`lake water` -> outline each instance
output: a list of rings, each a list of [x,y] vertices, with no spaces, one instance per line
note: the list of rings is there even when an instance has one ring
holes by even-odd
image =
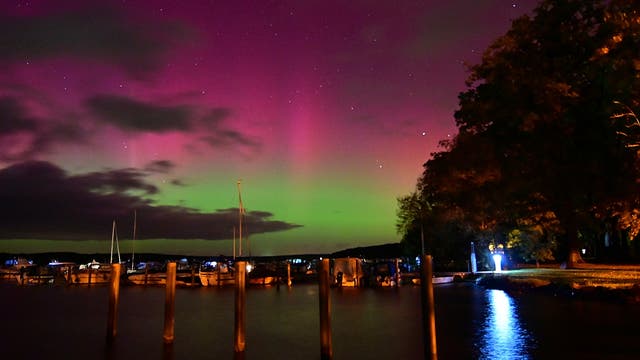
[[[105,340],[109,290],[105,287],[28,287],[0,286],[3,319],[0,328],[0,358],[8,359],[233,359],[234,292],[233,288],[178,288],[176,294],[175,340],[171,354],[163,350],[162,334],[164,323],[164,288],[121,287],[117,337],[110,347]],[[438,358],[443,359],[637,359],[640,353],[640,305],[589,302],[538,294],[525,294],[513,297],[500,290],[489,290],[470,284],[443,284],[435,287]],[[403,287],[398,289],[331,289],[333,359],[422,359],[423,351],[419,287]],[[316,285],[295,285],[291,288],[251,288],[247,289],[246,359],[320,359],[318,289]]]

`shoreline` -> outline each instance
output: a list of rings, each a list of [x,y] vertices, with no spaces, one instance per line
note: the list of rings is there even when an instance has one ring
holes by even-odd
[[[490,289],[498,289],[514,295],[521,295],[527,293],[536,293],[554,296],[559,296],[576,300],[599,301],[629,304],[640,304],[640,283],[635,278],[639,275],[635,269],[629,274],[624,270],[615,270],[617,276],[610,276],[612,271],[592,270],[597,273],[589,275],[601,275],[588,277],[582,276],[571,276],[571,273],[567,274],[567,270],[557,270],[564,273],[553,276],[556,272],[551,273],[545,272],[539,273],[541,269],[535,271],[528,271],[524,273],[512,273],[508,272],[479,274],[473,275],[474,279],[469,279],[480,286]]]

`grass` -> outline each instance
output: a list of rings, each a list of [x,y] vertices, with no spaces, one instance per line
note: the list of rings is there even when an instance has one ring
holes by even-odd
[[[628,289],[640,286],[640,265],[583,264],[578,264],[576,269],[561,269],[559,266],[553,267],[528,268],[502,271],[501,276],[506,277],[515,282],[528,282],[534,286],[546,285],[550,283],[558,285],[568,285],[575,289],[587,287],[601,287],[609,289]]]

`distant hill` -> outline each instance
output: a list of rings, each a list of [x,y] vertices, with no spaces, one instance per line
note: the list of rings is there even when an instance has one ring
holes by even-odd
[[[273,256],[252,256],[251,259],[267,261],[291,259],[292,258],[299,258],[307,260],[320,257],[328,257],[332,258],[347,257],[359,257],[373,259],[396,258],[403,257],[402,249],[399,243],[391,243],[389,244],[350,248],[342,250],[329,254],[305,254]],[[84,254],[69,252],[47,252],[45,253],[21,254],[0,253],[0,259],[3,264],[5,260],[20,257],[25,257],[40,265],[45,265],[53,260],[74,262],[78,264],[88,263],[94,260],[101,262],[109,262],[110,255],[103,253]],[[177,260],[185,258],[189,261],[199,262],[216,258],[222,256],[192,256],[164,254],[145,253],[135,254],[135,262],[144,261],[156,261]],[[130,261],[130,254],[122,256],[123,261]],[[117,260],[114,255],[115,262]]]
[[[374,258],[380,259],[387,258],[398,258],[404,256],[400,243],[391,243],[389,244],[351,248],[332,253],[330,257],[334,258],[345,257],[351,257]]]

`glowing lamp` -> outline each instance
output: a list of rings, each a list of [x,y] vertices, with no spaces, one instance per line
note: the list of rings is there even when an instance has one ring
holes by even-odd
[[[493,254],[493,258],[495,265],[495,271],[497,272],[501,272],[501,262],[502,256],[499,254]]]
[[[247,264],[246,266],[246,270],[248,274],[249,273],[251,272],[253,268],[251,264]]]

